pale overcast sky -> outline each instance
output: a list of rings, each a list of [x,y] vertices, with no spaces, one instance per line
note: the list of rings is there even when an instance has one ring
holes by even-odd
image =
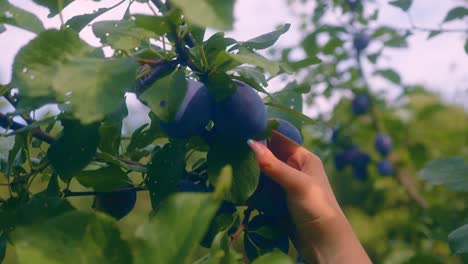
[[[401,49],[386,50],[384,59],[379,62],[382,67],[391,66],[400,71],[404,83],[421,83],[442,94],[446,100],[460,104],[468,108],[468,57],[462,49],[467,36],[462,34],[446,34],[427,41],[427,33],[420,31],[409,38],[410,49]],[[298,17],[286,4],[286,0],[267,1],[263,0],[236,0],[235,15],[236,20],[234,29],[227,34],[241,41],[271,31],[280,23],[292,23],[292,29],[279,40],[278,45],[293,46],[301,40]],[[465,0],[415,0],[410,12],[416,25],[423,27],[436,28],[449,9],[457,5],[468,5]],[[12,62],[17,51],[31,39],[35,36],[30,33],[7,25],[8,30],[0,35],[0,49],[2,53],[0,60],[0,83],[7,83],[10,79]],[[387,5],[388,0],[378,0],[382,7],[379,17],[378,23],[404,28],[408,28],[410,24],[405,13],[398,9]],[[112,6],[120,0],[103,0],[99,2],[88,0],[81,0],[73,3],[63,11],[65,20],[76,14],[89,13],[100,7]],[[60,23],[58,17],[47,19],[48,10],[35,4],[30,0],[9,0],[14,4],[36,14],[44,23],[45,27],[58,27]],[[315,106],[306,110],[307,115],[315,116],[319,111],[329,111],[333,105],[323,99],[318,99]],[[390,91],[398,88],[379,78],[370,78],[373,89]],[[81,32],[81,37],[94,46],[100,46],[89,27]],[[117,19],[123,14],[125,6],[100,17],[99,20]],[[468,20],[446,24],[446,28],[468,28]],[[269,89],[273,91],[284,86],[277,77],[270,82]],[[132,11],[137,12],[147,11],[146,5],[136,3]],[[312,11],[314,1],[306,7]],[[141,109],[135,109],[135,114],[143,113]],[[131,100],[131,105],[136,105],[135,101]]]

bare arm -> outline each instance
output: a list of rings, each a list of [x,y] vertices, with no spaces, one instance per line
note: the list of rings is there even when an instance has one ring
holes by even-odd
[[[317,156],[278,133],[274,132],[273,136],[269,144],[269,148],[257,142],[249,140],[249,144],[257,156],[261,170],[284,188],[286,192],[288,207],[294,226],[291,236],[294,244],[304,258],[309,261],[316,259],[321,263],[372,263],[368,257],[337,202],[321,162]]]

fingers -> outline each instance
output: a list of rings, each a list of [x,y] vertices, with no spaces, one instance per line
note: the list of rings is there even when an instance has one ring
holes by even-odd
[[[299,170],[296,169],[275,157],[271,151],[267,147],[260,143],[249,139],[248,144],[253,150],[256,154],[259,164],[261,170],[269,176],[275,181],[283,187],[287,192],[291,192],[295,193],[302,192],[309,184],[309,177]]]

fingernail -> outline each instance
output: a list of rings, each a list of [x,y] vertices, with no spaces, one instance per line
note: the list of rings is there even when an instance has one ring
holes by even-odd
[[[263,155],[264,151],[263,150],[259,143],[251,139],[249,139],[248,138],[247,143],[253,150],[257,155]]]

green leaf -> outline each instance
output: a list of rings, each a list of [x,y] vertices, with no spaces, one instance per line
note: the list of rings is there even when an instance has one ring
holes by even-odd
[[[139,98],[146,102],[148,106],[158,117],[160,119],[167,122],[174,120],[181,104],[184,100],[187,89],[187,82],[184,71],[179,69],[161,79],[159,79],[148,89]]]
[[[149,116],[151,120],[150,128],[145,129],[149,124],[145,124],[135,130],[132,135],[130,141],[129,145],[127,147],[127,152],[131,153],[136,150],[144,148],[151,144],[156,138],[161,137],[165,137],[165,135],[160,128],[156,117],[153,112],[149,112]]]
[[[18,88],[20,92],[23,96],[36,97],[44,97],[53,95],[52,82],[60,68],[74,58],[90,55],[96,50],[84,42],[75,31],[69,30],[49,30],[41,33],[19,51],[15,59],[13,67],[13,82]]]
[[[0,236],[0,262],[3,262],[4,258],[6,254],[6,250],[8,241],[6,233],[2,232]]]
[[[84,170],[74,175],[74,176],[84,187],[92,188],[97,191],[101,191],[103,192],[107,191],[111,191],[116,188],[124,185],[128,183],[128,177],[126,173],[119,167],[115,165],[111,165],[94,170]]]
[[[49,10],[49,12],[48,17],[50,18],[58,14],[60,10],[59,7],[59,1],[55,0],[33,0],[36,4],[44,6],[48,8]],[[63,9],[75,0],[61,0]]]
[[[64,101],[69,100],[74,115],[84,123],[89,123],[103,119],[108,114],[118,109],[124,97],[125,92],[131,88],[134,83],[135,75],[137,67],[137,61],[133,58],[124,58],[112,60],[108,59],[99,59],[88,58],[84,59],[77,59],[66,64],[59,68],[55,75],[52,83],[53,89],[57,92],[57,96]]]
[[[211,183],[216,183],[218,178],[220,175],[222,170],[225,166],[230,165],[233,171],[232,184],[230,191],[225,194],[225,199],[236,204],[241,204],[247,200],[254,192],[258,184],[260,171],[256,157],[253,152],[244,141],[240,142],[233,140],[228,140],[221,138],[216,138],[209,151],[207,157],[208,173]]]
[[[161,202],[177,190],[176,185],[180,179],[184,176],[185,170],[185,159],[186,151],[184,142],[172,142],[165,145],[162,149],[156,150],[153,154],[151,161],[148,167],[148,175],[146,181],[149,189],[152,206],[154,208],[158,208]]]
[[[430,39],[436,36],[441,34],[443,32],[439,30],[434,30],[429,32],[431,33],[428,35],[428,39]]]
[[[51,218],[56,217],[63,214],[74,211],[76,209],[64,198],[58,197],[56,196],[52,197],[48,196],[49,194],[45,192],[40,193],[36,194],[29,200],[25,203],[20,205],[18,209],[18,218],[15,224],[22,225],[35,225],[43,223]]]
[[[468,55],[468,38],[465,42],[464,49],[466,54]]]
[[[132,258],[130,249],[127,243],[121,239],[119,230],[115,221],[111,218],[102,214],[96,214],[76,211],[72,211],[53,218],[40,224],[32,226],[17,228],[12,234],[12,240],[15,245],[16,253],[19,263],[26,264],[48,263],[52,264],[67,263],[73,264],[84,263],[132,263]]]
[[[162,35],[170,31],[170,27],[171,21],[176,19],[174,15],[170,16],[169,15],[165,16],[153,16],[139,15],[135,15],[135,24],[136,26],[153,32],[159,35]]]
[[[261,71],[256,68],[247,66],[241,66],[234,68],[231,72],[238,74],[232,78],[237,79],[242,81],[248,84],[257,90],[263,93],[268,94],[268,93],[262,86],[266,87],[268,84],[264,75]]]
[[[22,9],[16,7],[5,0],[0,1],[0,10],[2,10],[2,13],[0,13],[0,24],[4,23],[19,27],[30,31],[35,33],[39,33],[44,30],[44,27],[40,19],[39,19],[34,15]]]
[[[287,255],[281,251],[279,250],[274,250],[274,251],[263,255],[259,257],[252,262],[252,264],[292,264],[294,263],[292,259]]]
[[[451,21],[458,19],[462,19],[466,16],[468,16],[468,10],[466,7],[460,6],[454,8],[449,11],[443,21],[443,23]]]
[[[378,70],[374,72],[374,75],[379,75],[395,84],[401,84],[401,78],[399,74],[395,71],[391,69],[386,69],[384,70]]]
[[[460,227],[453,231],[448,235],[448,239],[449,245],[451,249],[454,254],[464,253],[468,253],[468,224],[467,224]]]
[[[287,65],[295,72],[296,72],[301,69],[305,68],[312,65],[318,64],[322,62],[322,60],[315,56],[309,56],[304,59],[298,61],[292,62],[288,62]]]
[[[272,76],[276,76],[279,73],[280,69],[280,65],[278,62],[274,62],[268,59],[257,53],[248,50],[243,48],[241,48],[237,54],[231,53],[226,53],[229,57],[242,64],[248,64],[252,65],[257,66],[264,69],[269,72]]]
[[[110,45],[114,49],[118,50],[133,51],[140,46],[143,41],[151,38],[155,38],[158,36],[151,31],[142,28],[137,26],[135,21],[131,20],[124,20],[122,21],[117,20],[113,21],[102,21],[94,23],[92,27],[93,33],[100,39],[101,43],[105,45]]]
[[[236,85],[230,77],[225,72],[221,71],[213,71],[209,74],[207,82],[205,82],[206,86],[214,96],[217,101],[221,100],[232,94],[236,91],[237,87]]]
[[[197,1],[187,0],[173,0],[171,3],[181,9],[186,19],[196,25],[203,27],[209,27],[226,31],[231,30],[233,26],[233,10],[234,0],[225,0],[221,1],[215,0],[201,0]]]
[[[288,31],[290,27],[290,24],[284,24],[284,25],[280,27],[276,30],[259,36],[244,42],[239,42],[239,44],[246,48],[259,50],[268,48],[274,45],[281,35],[282,35]]]
[[[412,0],[397,0],[389,2],[389,4],[400,8],[401,9],[406,12],[407,11],[409,10],[412,4]]]
[[[216,235],[210,248],[210,264],[224,264],[243,263],[242,258],[242,254],[238,253],[231,245],[231,241],[230,237],[227,233],[227,231],[223,231]]]
[[[99,16],[112,9],[116,6],[121,4],[123,1],[118,3],[114,6],[107,8],[100,8],[94,12],[92,13],[74,16],[67,20],[65,24],[69,28],[79,32],[80,31],[86,26]]]
[[[144,225],[138,232],[137,235],[142,241],[141,255],[137,259],[138,263],[190,263],[190,259],[198,245],[208,228],[210,222],[219,206],[220,202],[214,199],[212,195],[208,194],[194,193],[181,193],[172,196],[163,204],[149,224]]]
[[[422,169],[421,174],[422,178],[430,182],[435,185],[443,185],[449,189],[453,191],[457,191],[468,192],[468,165],[464,163],[463,157],[448,157],[450,158],[445,158],[431,161]]]
[[[13,147],[15,143],[15,137],[8,137],[0,136],[0,160],[8,161],[8,154],[9,152]]]
[[[62,120],[62,124],[64,127],[61,137],[53,144],[52,144],[48,150],[47,156],[56,172],[61,176],[62,180],[67,181],[88,164],[96,152],[99,141],[99,131],[98,133],[99,124],[83,125],[76,121],[66,120]]]

